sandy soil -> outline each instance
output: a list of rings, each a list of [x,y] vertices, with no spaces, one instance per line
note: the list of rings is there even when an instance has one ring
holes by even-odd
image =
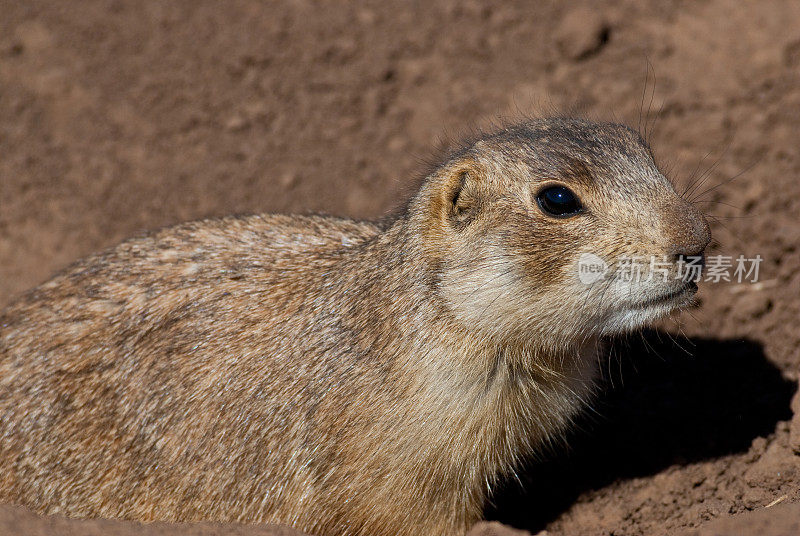
[[[76,258],[146,229],[206,216],[259,211],[323,212],[356,217],[378,217],[399,204],[437,141],[505,117],[560,111],[648,126],[657,157],[680,186],[700,175],[703,206],[715,217],[713,254],[763,256],[759,285],[705,284],[701,307],[656,331],[618,342],[605,370],[607,390],[564,448],[546,453],[497,495],[488,516],[520,528],[552,534],[677,534],[739,514],[762,534],[783,534],[800,498],[800,399],[791,404],[799,375],[800,223],[800,4],[791,0],[742,3],[731,0],[586,3],[537,2],[367,2],[335,6],[299,0],[274,4],[241,0],[224,2],[84,1],[80,3],[0,0],[0,38],[0,305]]]

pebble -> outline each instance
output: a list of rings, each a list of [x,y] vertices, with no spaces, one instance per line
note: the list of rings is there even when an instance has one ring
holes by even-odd
[[[608,40],[609,26],[600,13],[587,7],[579,7],[568,12],[562,19],[555,32],[556,43],[563,56],[573,60],[582,60],[600,51]]]

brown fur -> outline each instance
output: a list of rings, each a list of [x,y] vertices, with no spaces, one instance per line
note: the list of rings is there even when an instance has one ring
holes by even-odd
[[[478,518],[494,483],[545,442],[557,437],[592,391],[597,340],[606,333],[636,328],[685,302],[636,307],[625,299],[649,300],[654,288],[581,287],[574,275],[575,259],[584,250],[610,255],[702,252],[709,231],[700,213],[678,197],[656,168],[637,134],[621,126],[555,119],[529,122],[484,137],[452,154],[430,173],[403,213],[382,225],[323,217],[257,216],[192,222],[135,239],[78,263],[9,306],[0,315],[0,500],[22,504],[42,513],[168,521],[204,520],[285,523],[317,535],[462,535]],[[588,213],[569,219],[550,219],[536,207],[535,192],[548,181],[568,184],[586,204]]]

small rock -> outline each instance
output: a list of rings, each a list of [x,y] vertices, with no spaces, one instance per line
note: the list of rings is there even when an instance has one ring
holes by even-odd
[[[292,188],[300,182],[300,177],[298,173],[292,172],[287,172],[282,174],[279,180],[281,185],[285,188],[288,189]]]
[[[54,43],[54,39],[51,33],[41,22],[35,21],[27,21],[19,25],[16,30],[16,34],[18,41],[17,45],[20,51],[27,50],[37,52],[52,47]]]
[[[791,408],[793,415],[790,425],[789,445],[794,453],[800,455],[800,386],[794,396],[791,402]]]
[[[751,509],[761,506],[763,506],[764,500],[764,490],[756,487],[749,487],[745,489],[741,499],[746,508]]]
[[[610,27],[600,13],[587,7],[579,7],[568,12],[562,19],[555,32],[555,38],[557,46],[564,56],[574,60],[582,60],[598,52],[609,41]]]
[[[362,24],[367,25],[373,25],[377,20],[377,16],[375,12],[369,9],[362,9],[357,12],[356,17],[358,21]]]
[[[480,522],[473,527],[467,534],[467,536],[530,536],[529,532],[516,529],[502,524],[498,522]]]
[[[404,136],[398,136],[400,135],[390,138],[387,145],[389,150],[394,153],[404,151],[407,145],[407,138]]]
[[[772,306],[772,302],[770,298],[766,293],[759,291],[749,291],[741,294],[739,298],[735,303],[734,312],[737,317],[742,319],[757,318],[761,317],[770,310]]]
[[[227,129],[233,131],[239,131],[245,129],[249,125],[249,121],[242,115],[236,114],[228,119],[225,124]]]

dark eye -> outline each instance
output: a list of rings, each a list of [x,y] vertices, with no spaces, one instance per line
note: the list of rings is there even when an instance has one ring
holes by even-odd
[[[572,216],[582,211],[582,206],[577,197],[572,191],[565,187],[561,186],[551,186],[545,188],[539,192],[536,198],[538,204],[540,208],[546,215],[561,218]]]

